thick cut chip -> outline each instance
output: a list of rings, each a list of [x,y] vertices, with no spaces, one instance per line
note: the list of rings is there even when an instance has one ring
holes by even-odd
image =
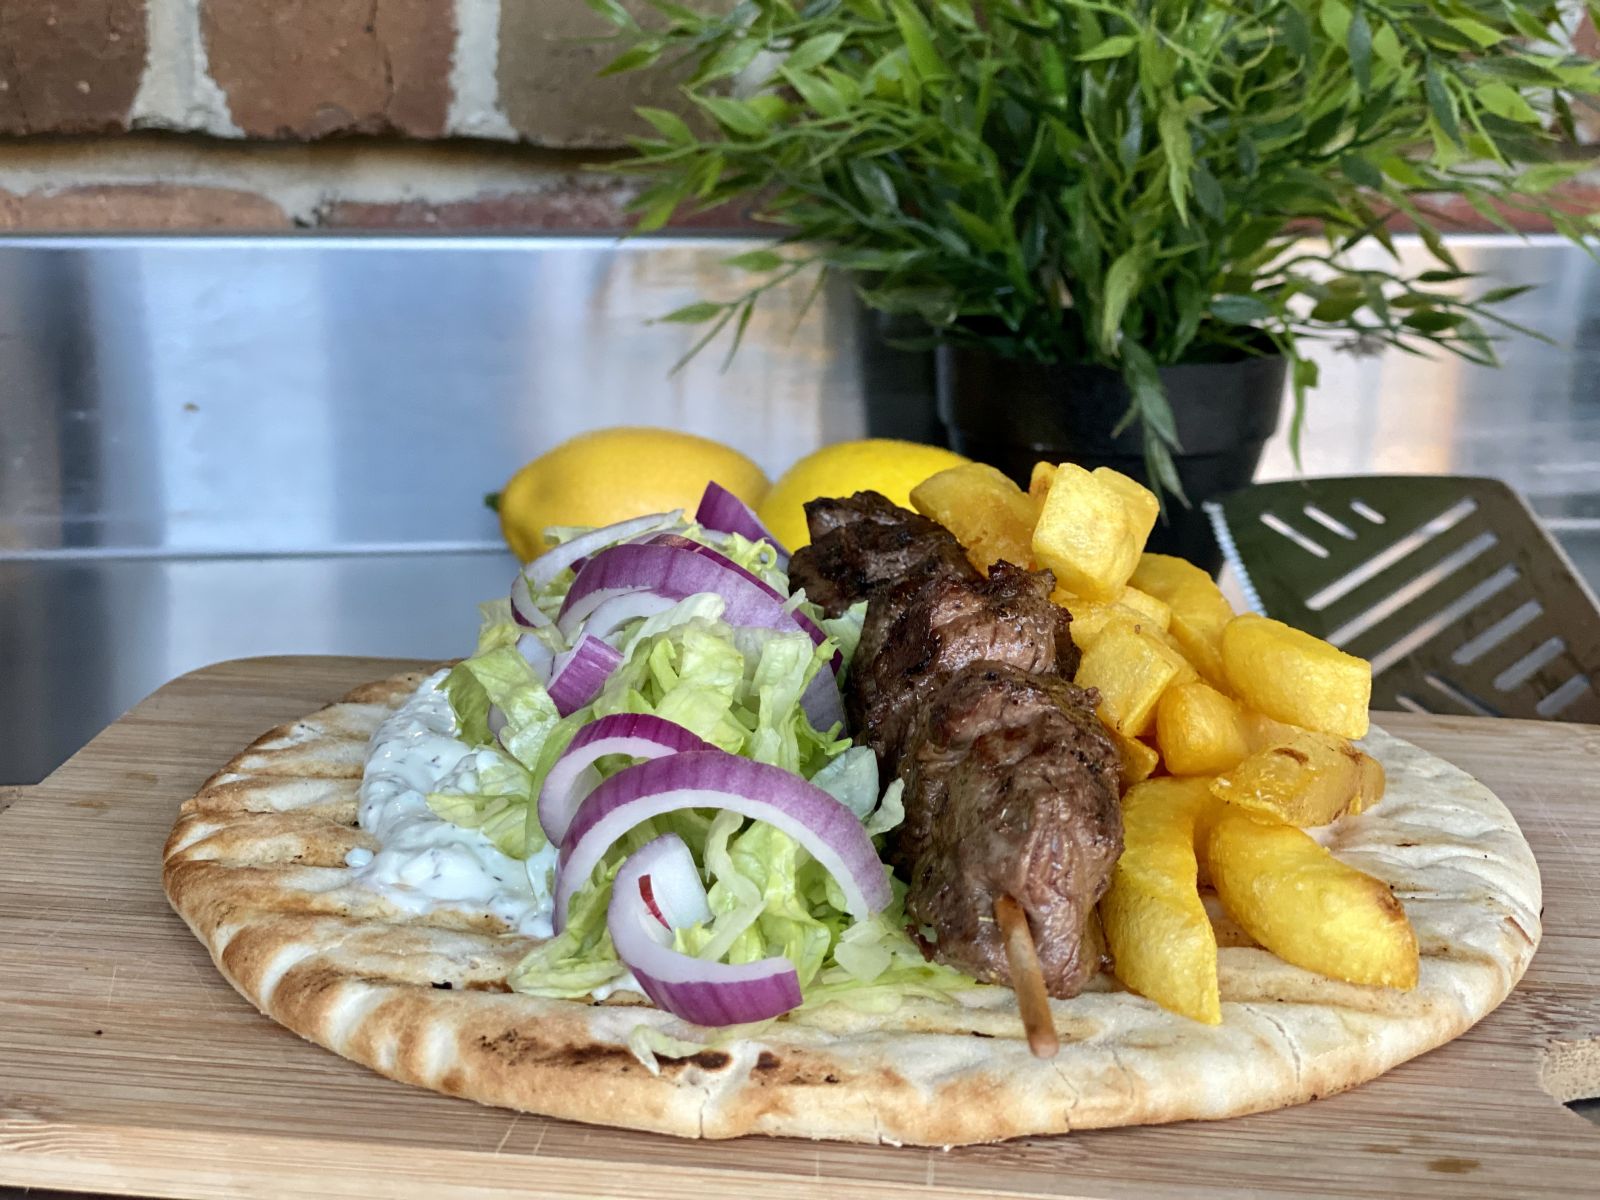
[[[1386,773],[1381,763],[1376,759],[1364,752],[1359,752],[1360,781],[1357,798],[1351,805],[1349,811],[1352,815],[1362,812],[1370,808],[1382,799],[1386,790]]]
[[[1091,473],[1095,479],[1122,497],[1141,552],[1160,514],[1160,501],[1151,491],[1135,480],[1111,468],[1102,466],[1093,469]]]
[[[1058,588],[1050,596],[1054,603],[1067,609],[1072,616],[1071,633],[1075,644],[1082,650],[1087,650],[1103,631],[1113,626],[1153,635],[1175,649],[1175,645],[1160,624],[1144,613],[1120,603],[1107,604],[1083,599]]]
[[[1102,470],[1092,473],[1072,464],[1063,464],[1056,468],[1031,540],[1035,561],[1053,571],[1059,586],[1076,595],[1104,603],[1115,601],[1135,568],[1150,526],[1143,522],[1143,513],[1134,514],[1122,484],[1109,482]],[[1133,481],[1116,477],[1135,487]]]
[[[1027,568],[1032,558],[1030,540],[1037,513],[1028,495],[999,470],[984,463],[969,463],[942,471],[925,480],[911,491],[911,501],[917,511],[947,528],[964,547],[971,562],[985,573],[994,562],[1002,560]]]
[[[1207,682],[1224,691],[1231,690],[1222,664],[1221,641],[1224,629],[1235,615],[1218,587],[1206,572],[1183,559],[1160,554],[1144,553],[1141,557],[1130,581],[1133,586],[1168,604],[1171,613],[1169,629],[1179,648]]]
[[[1075,680],[1080,686],[1098,688],[1101,699],[1099,713],[1103,721],[1124,737],[1138,737],[1152,725],[1161,695],[1172,684],[1194,678],[1194,672],[1184,658],[1154,635],[1113,623],[1100,634],[1084,652]]]
[[[1246,717],[1233,701],[1206,683],[1197,681],[1171,686],[1162,696],[1157,709],[1157,745],[1169,771],[1176,775],[1213,775],[1236,768],[1250,753]]]
[[[1367,733],[1371,683],[1371,664],[1341,651],[1320,639],[1275,620],[1247,613],[1229,621],[1222,638],[1223,665],[1232,691],[1243,704],[1277,720],[1342,737],[1359,738]]]
[[[1205,779],[1158,779],[1136,785],[1122,800],[1124,848],[1099,911],[1117,976],[1130,989],[1169,1010],[1205,1023],[1219,1024],[1221,1017],[1215,933],[1198,892],[1195,838],[1196,816],[1211,802]]]
[[[1132,611],[1145,620],[1165,631],[1169,628],[1171,619],[1171,609],[1165,602],[1130,585],[1124,588],[1116,602],[1118,606]]]
[[[1227,911],[1252,938],[1285,961],[1320,974],[1358,984],[1406,989],[1416,986],[1419,969],[1418,942],[1403,907],[1387,884],[1340,861],[1303,831],[1223,804],[1210,820],[1207,836],[1207,857],[1210,880]]]
[[[1279,732],[1257,750],[1218,776],[1211,789],[1218,798],[1303,828],[1324,825],[1355,809],[1362,798],[1363,772],[1362,755],[1343,738],[1277,725]]]
[[[1036,522],[1038,514],[1042,512],[1045,500],[1057,469],[1054,465],[1044,461],[1035,462],[1031,473],[1028,494],[1034,509]]]
[[[1160,767],[1161,759],[1158,750],[1140,739],[1126,737],[1107,725],[1107,730],[1118,748],[1121,767],[1120,781],[1123,791],[1147,779]]]

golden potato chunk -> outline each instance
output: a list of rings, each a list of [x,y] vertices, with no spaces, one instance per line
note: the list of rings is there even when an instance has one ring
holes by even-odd
[[[1341,737],[1359,738],[1367,732],[1372,670],[1368,662],[1345,653],[1318,638],[1275,620],[1247,613],[1230,621],[1222,634],[1223,667],[1232,691],[1242,703],[1272,718]]]
[[[1128,511],[1131,527],[1135,530],[1141,552],[1160,514],[1160,502],[1153,492],[1135,480],[1109,467],[1096,467],[1091,473],[1095,479],[1121,496]]]
[[[1124,848],[1099,911],[1117,976],[1127,987],[1169,1010],[1208,1024],[1221,1023],[1220,998],[1216,971],[1217,947],[1212,925],[1198,893],[1195,848],[1195,816],[1210,803],[1205,780],[1158,779],[1135,785],[1122,800]]]
[[[1324,825],[1349,812],[1359,800],[1363,780],[1362,755],[1344,739],[1304,730],[1289,730],[1218,776],[1211,789],[1218,798],[1303,828]]]
[[[1123,791],[1149,778],[1160,765],[1161,759],[1157,749],[1138,739],[1125,737],[1107,725],[1107,731],[1118,748],[1121,766],[1120,781]]]
[[[999,470],[986,464],[971,463],[940,471],[912,489],[910,499],[917,511],[946,527],[964,547],[972,564],[985,573],[994,562],[1002,560],[1027,568],[1031,561],[1030,539],[1037,514],[1028,495]]]
[[[1133,586],[1163,601],[1170,609],[1169,631],[1185,656],[1207,682],[1224,691],[1231,690],[1222,663],[1221,646],[1222,632],[1235,615],[1219,588],[1206,572],[1183,559],[1165,555],[1144,553],[1130,580]]]
[[[1239,765],[1250,753],[1245,716],[1233,701],[1204,682],[1197,681],[1171,686],[1162,696],[1157,708],[1157,744],[1170,772],[1176,775],[1211,775],[1230,770]]]
[[[1357,796],[1350,806],[1349,811],[1352,815],[1369,809],[1383,798],[1386,790],[1386,772],[1379,761],[1363,752],[1358,751],[1360,774],[1360,782]]]
[[[1028,494],[1035,510],[1035,521],[1042,510],[1057,468],[1048,462],[1040,461],[1035,463],[1031,473]]]
[[[1173,642],[1158,623],[1145,614],[1121,604],[1106,604],[1082,599],[1058,588],[1051,596],[1052,602],[1067,609],[1072,616],[1071,633],[1075,644],[1082,650],[1087,650],[1103,631],[1113,625],[1138,632],[1148,633],[1173,646]]]
[[[1134,612],[1163,631],[1169,628],[1171,617],[1171,609],[1166,603],[1155,597],[1132,586],[1124,588],[1116,603],[1120,607]]]
[[[1099,635],[1084,653],[1075,680],[1080,686],[1098,688],[1101,699],[1099,713],[1103,721],[1125,737],[1136,738],[1151,726],[1160,697],[1170,684],[1193,678],[1193,670],[1183,657],[1155,636],[1114,622]]]
[[[1136,565],[1150,526],[1143,521],[1143,509],[1135,514],[1122,483],[1110,482],[1103,470],[1092,473],[1072,464],[1063,464],[1055,469],[1031,542],[1035,561],[1052,570],[1060,587],[1086,599],[1107,603],[1116,600]],[[1115,477],[1136,488],[1134,482],[1119,475]]]
[[[1254,940],[1287,962],[1321,974],[1359,984],[1407,989],[1415,987],[1420,966],[1417,939],[1402,905],[1387,884],[1340,861],[1301,830],[1225,805],[1212,818],[1207,838],[1208,867],[1212,884],[1227,911]]]

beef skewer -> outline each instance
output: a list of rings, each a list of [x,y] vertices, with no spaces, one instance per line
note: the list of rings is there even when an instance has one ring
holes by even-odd
[[[996,902],[1009,896],[1025,915],[1044,991],[1062,998],[1077,994],[1102,963],[1087,929],[1121,847],[1117,752],[1094,713],[1097,697],[1068,682],[1078,662],[1066,612],[1049,602],[1052,576],[999,562],[980,576],[949,531],[870,492],[847,498],[816,501],[806,507],[813,540],[791,560],[791,582],[833,615],[864,599],[868,613],[846,690],[846,705],[857,741],[875,750],[883,780],[903,779],[907,819],[888,841],[888,858],[910,880],[906,912],[934,932],[933,955],[984,980],[1022,987],[1008,948],[1022,942],[1001,935]]]

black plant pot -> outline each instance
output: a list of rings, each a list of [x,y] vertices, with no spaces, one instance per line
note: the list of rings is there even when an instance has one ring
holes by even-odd
[[[1148,484],[1137,425],[1116,436],[1113,431],[1128,409],[1129,395],[1120,374],[1107,367],[1008,359],[968,347],[944,346],[938,352],[938,407],[951,446],[964,455],[996,466],[1026,488],[1035,461],[1072,462],[1088,467],[1107,466]],[[1267,439],[1276,431],[1285,388],[1287,361],[1280,356],[1260,356],[1225,362],[1182,365],[1160,369],[1182,449],[1174,461],[1191,507],[1170,500],[1149,541],[1149,550],[1182,556],[1215,574],[1222,556],[1200,503],[1250,483]]]

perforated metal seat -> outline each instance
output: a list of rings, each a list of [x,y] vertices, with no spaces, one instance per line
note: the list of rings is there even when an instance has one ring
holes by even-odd
[[[1316,634],[1373,664],[1374,708],[1600,723],[1600,604],[1518,494],[1499,480],[1466,477],[1378,476],[1292,481],[1258,485],[1205,506],[1253,608]]]

